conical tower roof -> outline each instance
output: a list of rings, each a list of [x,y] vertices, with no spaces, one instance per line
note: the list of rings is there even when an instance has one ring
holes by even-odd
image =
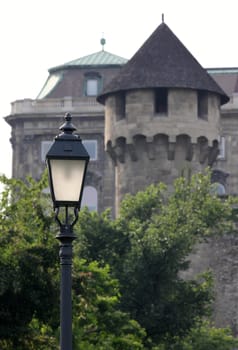
[[[142,46],[122,69],[118,75],[106,86],[103,92],[98,98],[99,102],[104,103],[107,96],[115,92],[136,89],[164,87],[167,88],[186,88],[200,90],[204,90],[216,93],[221,96],[221,104],[228,102],[229,98],[224,92],[181,42],[163,21]]]

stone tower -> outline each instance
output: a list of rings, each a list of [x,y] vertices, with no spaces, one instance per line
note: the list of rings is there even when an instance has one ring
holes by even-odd
[[[150,184],[162,181],[170,186],[175,178],[183,174],[188,176],[192,173],[203,170],[207,166],[213,167],[215,175],[219,165],[216,159],[219,151],[218,143],[219,137],[222,133],[220,117],[221,105],[225,104],[230,100],[225,93],[201,66],[173,33],[166,24],[162,23],[155,31],[115,78],[109,83],[97,100],[105,105],[105,142],[106,148],[113,162],[115,169],[116,208],[118,213],[119,204],[126,193],[135,193]],[[238,240],[236,236],[229,235],[217,238],[213,237],[206,243],[201,244],[191,257],[191,265],[185,277],[189,278],[209,268],[214,272],[215,297],[214,306],[214,320],[217,327],[231,326],[234,334],[238,335],[237,285],[238,273],[237,248]],[[234,153],[236,144],[233,139]],[[226,123],[231,119],[230,115]]]
[[[229,100],[225,93],[200,65],[169,28],[166,24],[162,23],[104,90],[102,94],[98,97],[98,101],[105,104],[105,146],[115,165],[116,209],[126,193],[135,193],[150,184],[162,181],[171,186],[174,179],[183,174],[188,174],[200,171],[207,166],[212,166],[219,151],[218,146],[220,115],[220,106]]]

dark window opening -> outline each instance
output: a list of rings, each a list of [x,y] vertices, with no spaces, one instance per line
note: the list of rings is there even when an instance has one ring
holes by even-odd
[[[123,91],[116,96],[116,120],[124,119],[126,116],[126,99],[125,94]]]
[[[197,95],[197,110],[198,118],[205,119],[207,119],[208,115],[208,93],[203,91],[199,91]]]
[[[161,115],[165,115],[165,117],[168,113],[168,92],[166,88],[159,88],[155,90],[155,102],[154,100],[155,106],[155,114]]]

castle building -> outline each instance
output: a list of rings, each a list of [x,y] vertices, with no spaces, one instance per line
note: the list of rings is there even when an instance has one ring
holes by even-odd
[[[59,127],[62,123],[64,114],[69,111],[72,115],[74,123],[90,155],[90,161],[83,198],[83,203],[93,210],[102,211],[108,207],[114,208],[114,169],[104,148],[104,107],[96,101],[96,97],[102,90],[103,86],[109,82],[128,60],[104,51],[103,46],[101,51],[50,69],[48,79],[36,99],[26,99],[13,102],[10,115],[5,118],[12,128],[11,141],[13,150],[12,177],[24,179],[28,174],[38,180],[45,168],[45,156],[54,138],[59,132]],[[100,41],[104,46],[104,38]]]
[[[188,175],[200,171],[209,165],[212,169],[212,180],[219,195],[238,195],[238,68],[216,68],[204,69],[163,21],[154,32],[129,61],[104,50],[104,40],[102,50],[49,70],[49,76],[38,97],[34,100],[28,99],[13,102],[11,112],[5,119],[12,129],[13,164],[12,169],[13,177],[24,178],[28,174],[38,179],[45,167],[44,158],[47,151],[62,122],[63,115],[68,111],[72,114],[74,123],[91,157],[84,194],[83,203],[93,210],[102,211],[108,207],[112,209],[113,215],[117,215],[120,202],[126,193],[134,193],[152,183],[164,181],[169,187],[175,178],[183,174]],[[218,326],[230,325],[235,333],[238,334],[238,312],[237,308],[238,285],[238,267],[237,253],[234,248],[238,243],[237,238],[232,236],[213,240],[204,246],[193,258],[192,274],[210,267],[215,271],[216,281],[215,321]]]

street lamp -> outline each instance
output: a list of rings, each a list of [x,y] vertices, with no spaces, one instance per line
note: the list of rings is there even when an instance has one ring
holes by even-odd
[[[60,297],[60,350],[72,350],[72,298],[71,294],[72,286],[71,268],[72,264],[72,243],[75,238],[73,231],[73,227],[78,219],[78,213],[80,209],[81,202],[86,171],[89,160],[89,156],[78,135],[73,133],[76,129],[71,122],[72,116],[68,112],[65,116],[65,122],[59,129],[63,132],[56,137],[54,142],[46,155],[46,162],[48,170],[49,183],[51,195],[55,212],[55,218],[60,227],[60,232],[56,237],[60,243],[60,255],[61,274]],[[61,221],[60,208],[65,208],[65,213],[64,222]],[[73,208],[73,219],[69,212],[69,208]]]

